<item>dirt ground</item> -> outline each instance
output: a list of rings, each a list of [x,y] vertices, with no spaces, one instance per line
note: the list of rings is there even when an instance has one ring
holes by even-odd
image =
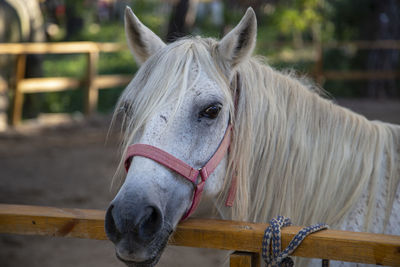
[[[23,204],[78,208],[105,209],[115,193],[110,190],[111,179],[118,160],[118,134],[111,134],[106,143],[106,137],[109,124],[109,117],[97,117],[89,120],[77,119],[56,126],[42,123],[29,123],[18,129],[0,133],[0,203]],[[125,266],[116,260],[111,242],[79,239],[30,236],[0,235],[0,266],[6,267],[13,266],[47,267],[54,266],[68,267],[93,266]],[[212,250],[203,249],[168,247],[158,266],[220,266],[223,262]],[[350,100],[337,100],[339,104],[349,107],[371,119],[376,119],[400,124],[400,101]]]

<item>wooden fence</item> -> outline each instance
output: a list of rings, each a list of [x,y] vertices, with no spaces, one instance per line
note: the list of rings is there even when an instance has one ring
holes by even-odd
[[[63,237],[72,237],[105,240],[106,236],[104,230],[104,211],[96,210],[70,209],[32,206],[0,204],[0,233],[31,235],[41,235]],[[220,249],[236,251],[230,256],[230,267],[252,267],[259,266],[262,240],[265,228],[269,225],[265,224],[216,220],[190,219],[178,225],[176,232],[170,240],[170,245]],[[383,265],[400,266],[400,236],[330,230],[324,230],[313,234],[306,238],[293,255],[302,257],[326,259]],[[300,229],[300,227],[293,226],[282,229],[282,247],[286,247],[290,241]]]
[[[65,43],[18,43],[0,44],[0,54],[11,54],[17,56],[16,72],[13,100],[13,109],[11,113],[11,125],[17,125],[21,122],[24,94],[27,93],[51,92],[75,89],[82,86],[85,88],[84,100],[85,106],[84,111],[86,115],[90,114],[95,111],[98,99],[98,90],[100,89],[127,85],[133,75],[97,75],[97,65],[100,52],[117,52],[128,48],[124,45],[113,43],[73,42],[67,42]],[[328,71],[323,69],[323,58],[324,50],[329,49],[336,49],[349,47],[353,49],[395,49],[400,50],[400,41],[388,40],[380,41],[333,42],[320,44],[315,48],[317,52],[315,60],[315,64],[313,75],[317,81],[321,84],[326,80],[357,80],[380,79],[400,79],[400,71]],[[26,54],[86,54],[88,63],[86,73],[83,79],[70,78],[64,77],[38,78],[25,78],[26,58]],[[267,44],[270,46],[282,46],[282,44]]]
[[[400,71],[396,70],[389,71],[387,70],[376,70],[372,71],[360,70],[348,70],[344,71],[332,70],[324,70],[324,51],[330,49],[339,49],[362,50],[382,49],[383,50],[400,50],[400,41],[396,40],[378,40],[376,41],[363,41],[341,42],[335,42],[321,43],[316,47],[317,53],[313,75],[319,84],[323,84],[327,80],[383,80],[400,79]]]
[[[14,92],[11,116],[11,125],[17,125],[21,122],[24,94],[28,93],[51,92],[70,90],[80,87],[85,87],[84,99],[85,107],[84,113],[88,115],[96,110],[98,98],[98,90],[101,89],[119,86],[125,86],[131,79],[133,75],[97,75],[97,66],[100,52],[106,53],[111,52],[117,52],[128,48],[124,45],[113,43],[75,42],[62,42],[58,43],[16,43],[0,44],[0,54],[9,54],[17,56],[16,63]],[[26,58],[28,54],[87,54],[87,68],[85,76],[81,79],[66,77],[34,78],[25,78]]]

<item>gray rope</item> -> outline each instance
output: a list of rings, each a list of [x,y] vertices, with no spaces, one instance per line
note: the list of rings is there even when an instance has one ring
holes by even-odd
[[[265,229],[262,245],[262,256],[265,262],[267,267],[277,266],[278,267],[290,267],[294,266],[294,261],[288,256],[292,254],[305,238],[308,235],[321,230],[328,228],[328,225],[321,223],[315,224],[304,228],[299,231],[289,244],[287,248],[281,251],[281,228],[292,225],[292,224],[289,218],[282,216],[278,216],[270,221],[270,226]],[[271,249],[269,248],[271,243]],[[326,263],[326,261],[322,263]]]

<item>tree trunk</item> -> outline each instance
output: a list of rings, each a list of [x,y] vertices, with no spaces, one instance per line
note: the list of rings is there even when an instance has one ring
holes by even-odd
[[[190,3],[190,0],[179,0],[173,7],[171,17],[169,22],[168,31],[166,39],[167,42],[172,42],[179,38],[184,36],[187,35],[186,17],[187,15]]]

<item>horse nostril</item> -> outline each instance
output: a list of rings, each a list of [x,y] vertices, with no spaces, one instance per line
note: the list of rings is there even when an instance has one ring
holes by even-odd
[[[161,229],[163,221],[162,214],[160,210],[157,207],[153,206],[147,206],[144,211],[142,218],[141,218],[137,229],[139,237],[145,240],[150,239]]]
[[[119,243],[122,239],[127,238],[132,240],[148,241],[152,240],[162,227],[163,223],[163,217],[160,209],[156,206],[151,205],[134,208],[136,207],[127,207],[126,203],[112,203],[108,209],[105,216],[105,231],[108,238],[115,244]]]
[[[111,205],[110,206],[107,210],[105,218],[105,231],[107,236],[112,242],[117,243],[121,238],[121,234],[118,230],[115,224],[115,221],[113,216],[112,211],[114,207],[115,206]]]

